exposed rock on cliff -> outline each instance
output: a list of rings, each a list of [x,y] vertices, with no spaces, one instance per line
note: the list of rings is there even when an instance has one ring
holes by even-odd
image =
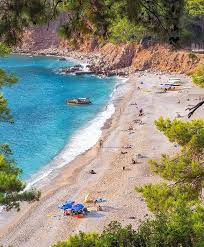
[[[188,73],[200,64],[204,63],[204,54],[197,54],[197,58],[193,60],[191,59],[190,52],[183,50],[174,50],[170,47],[166,45],[162,45],[156,44],[145,48],[141,45],[114,45],[109,43],[102,47],[98,52],[101,56],[100,62],[96,62],[95,66],[98,67],[102,70],[116,70],[120,71],[121,69],[128,68],[128,72],[134,72],[140,70],[165,71],[183,73]]]
[[[31,53],[50,48],[55,49],[53,48],[57,48],[60,46],[61,40],[59,36],[58,35],[57,31],[60,25],[61,25],[65,22],[67,18],[67,14],[65,13],[60,15],[59,15],[57,19],[53,21],[50,21],[49,24],[44,25],[40,26],[34,26],[24,32],[23,40],[21,46],[16,48],[16,51]]]
[[[156,44],[154,45],[147,48],[147,49],[139,47],[136,51],[136,52],[132,61],[132,67],[136,70],[155,70],[166,71],[177,72],[188,73],[201,63],[204,63],[204,55],[197,55],[197,59],[196,60],[192,60],[190,56],[189,57],[190,52],[183,50],[174,50],[170,47],[166,45],[160,45]]]
[[[109,68],[113,70],[128,67],[132,65],[132,61],[134,57],[136,49],[134,45],[115,45],[108,43],[99,50],[100,53],[104,62],[104,66],[109,66]]]
[[[108,43],[100,47],[98,43],[95,39],[89,40],[80,45],[74,50],[69,45],[67,41],[60,39],[57,33],[57,30],[60,25],[64,23],[67,18],[67,14],[61,14],[56,20],[47,25],[39,27],[34,27],[25,32],[22,45],[17,51],[30,53],[59,55],[68,56],[74,56],[78,58],[85,56],[89,60],[91,70],[98,74],[105,74],[109,75],[118,74],[123,75],[140,70],[165,71],[188,73],[201,63],[204,63],[204,54],[198,54],[196,58],[193,61],[190,55],[189,57],[190,51],[182,50],[174,50],[167,45],[155,44],[151,44],[145,45],[142,43],[138,45],[136,44],[123,44],[119,45]]]

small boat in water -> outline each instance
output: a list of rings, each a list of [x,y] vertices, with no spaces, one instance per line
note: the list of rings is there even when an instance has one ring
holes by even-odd
[[[66,100],[66,104],[75,105],[87,105],[92,103],[89,98],[78,98],[74,99],[68,99]]]

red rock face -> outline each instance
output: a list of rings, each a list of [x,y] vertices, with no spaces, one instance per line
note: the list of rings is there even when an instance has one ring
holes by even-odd
[[[144,48],[143,46],[139,45],[114,45],[109,43],[107,44],[99,50],[103,58],[103,63],[110,67],[112,69],[119,69],[127,67],[130,67],[130,71],[144,70],[163,71],[183,73],[188,73],[194,69],[200,64],[204,64],[204,54],[197,54],[197,60],[192,61],[192,60],[189,56],[190,51],[180,50],[173,50],[170,46],[157,44],[149,46],[148,48]]]
[[[172,48],[166,45],[161,45],[157,44],[145,49],[137,49],[137,51],[132,61],[132,66],[136,69],[149,69],[154,70],[174,72],[183,73],[188,73],[198,66],[200,64],[204,63],[204,55],[202,54],[198,54],[197,56],[197,60],[192,61],[190,57],[189,56],[190,51],[180,50],[172,50]]]
[[[60,38],[57,33],[59,26],[63,24],[68,18],[68,14],[61,14],[56,20],[51,22],[47,25],[34,27],[26,31],[25,31],[20,51],[27,52],[36,52],[41,51],[41,55],[45,49],[45,53],[52,54],[58,54],[65,55],[69,54],[70,50],[78,52],[82,52],[82,54],[96,54],[98,59],[90,61],[97,70],[112,71],[110,70],[118,71],[125,68],[127,73],[139,70],[165,71],[183,73],[188,73],[194,69],[200,64],[204,64],[204,54],[198,54],[196,60],[192,61],[189,55],[190,51],[180,50],[174,50],[170,47],[168,45],[156,44],[145,46],[141,44],[121,44],[119,45],[108,43],[102,46],[94,39],[84,39],[83,43],[79,43],[75,49],[70,46],[69,42]]]
[[[24,52],[30,52],[42,50],[49,48],[58,48],[60,45],[61,40],[59,36],[58,35],[57,31],[60,25],[61,25],[65,22],[67,18],[67,14],[62,14],[55,20],[50,22],[49,24],[40,26],[35,26],[31,28],[28,30],[26,30],[23,36],[22,43],[20,47]]]

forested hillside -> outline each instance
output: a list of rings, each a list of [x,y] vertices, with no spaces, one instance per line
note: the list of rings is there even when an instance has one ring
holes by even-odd
[[[178,44],[182,45],[186,45],[195,40],[199,41],[203,41],[203,24],[204,4],[202,0],[198,1],[191,0],[169,1],[160,0],[152,1],[147,1],[143,0],[137,1],[120,1],[104,0],[96,1],[87,0],[83,1],[59,1],[58,7],[59,11],[68,11],[70,15],[69,21],[60,28],[59,31],[62,36],[68,38],[74,42],[87,36],[93,36],[98,37],[100,41],[108,40],[117,43],[123,43],[135,41],[139,41],[143,38],[149,36],[158,41],[169,42],[174,45]]]
[[[43,25],[33,25],[24,32],[23,40],[16,52],[34,52],[38,54],[69,55],[69,51],[79,51],[86,53],[94,52],[103,55],[100,65],[96,64],[97,68],[102,66],[105,70],[119,70],[112,73],[127,73],[136,71],[149,69],[153,70],[182,72],[187,73],[203,63],[203,55],[196,54],[191,57],[191,47],[203,48],[203,11],[203,1],[160,1],[138,1],[136,6],[133,1],[117,1],[105,0],[95,1],[88,0],[84,1],[57,1],[51,4],[47,22]],[[126,67],[131,67],[123,72],[119,72]],[[175,17],[171,14],[175,12]]]

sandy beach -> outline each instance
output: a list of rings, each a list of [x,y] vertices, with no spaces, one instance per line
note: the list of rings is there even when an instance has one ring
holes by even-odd
[[[157,159],[161,153],[175,153],[178,147],[171,143],[158,131],[154,125],[154,120],[159,118],[160,116],[174,118],[179,116],[182,119],[187,119],[187,111],[184,111],[188,105],[194,105],[198,102],[199,96],[204,97],[204,89],[198,89],[192,83],[190,78],[185,75],[177,74],[138,72],[130,77],[126,84],[126,94],[120,97],[115,101],[116,111],[113,117],[104,125],[102,137],[104,147],[100,148],[98,143],[88,151],[78,157],[72,162],[61,170],[59,175],[50,181],[49,184],[42,188],[42,196],[39,202],[31,204],[23,204],[21,211],[17,213],[9,212],[6,218],[1,219],[3,223],[4,227],[0,223],[0,245],[8,246],[9,245],[24,247],[40,246],[45,247],[50,246],[58,241],[67,239],[69,235],[82,231],[101,231],[105,225],[114,220],[118,221],[125,225],[130,223],[135,228],[139,225],[140,221],[149,213],[144,200],[141,195],[135,192],[135,186],[141,186],[150,182],[155,183],[161,179],[150,172],[147,161],[152,158]],[[77,202],[83,202],[85,196],[89,193],[92,198],[102,198],[106,201],[100,204],[103,210],[99,212],[95,210],[89,213],[87,217],[80,219],[63,216],[63,212],[57,207],[69,198]],[[173,77],[180,78],[183,85],[183,90],[160,94],[156,93],[158,86],[162,83],[167,83],[168,79]],[[202,118],[204,115],[204,108],[202,107],[194,114],[193,118]],[[142,107],[144,115],[139,117],[139,111]],[[137,160],[137,164],[132,164],[132,158]],[[88,173],[92,168],[97,174]]]

